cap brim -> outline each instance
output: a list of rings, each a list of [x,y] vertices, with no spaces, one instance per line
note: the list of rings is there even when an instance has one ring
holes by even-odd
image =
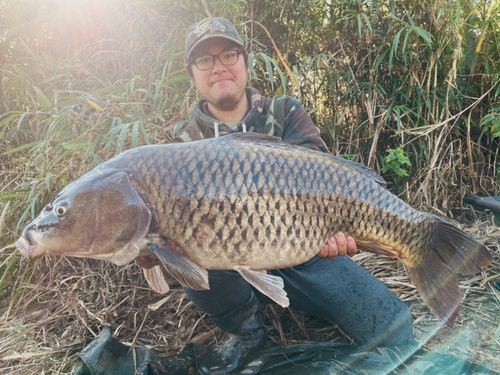
[[[232,41],[238,45],[244,47],[244,45],[238,40],[232,37],[224,35],[210,35],[210,34],[203,37],[194,44],[186,55],[186,59],[190,59],[189,58],[194,49],[199,45],[205,41],[212,38],[223,38]]]

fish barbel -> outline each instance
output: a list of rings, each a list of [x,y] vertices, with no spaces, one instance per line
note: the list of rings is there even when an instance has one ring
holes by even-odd
[[[288,144],[274,137],[245,133],[187,143],[145,146],[127,151],[100,165],[65,187],[34,221],[28,224],[16,244],[20,252],[30,259],[45,254],[64,255],[108,260],[118,265],[126,264],[139,256],[158,257],[170,273],[184,286],[197,290],[209,289],[207,270],[236,270],[252,285],[282,306],[287,306],[288,302],[281,278],[266,274],[263,270],[293,267],[313,258],[335,232],[341,231],[355,239],[359,249],[401,259],[412,281],[424,301],[438,317],[451,323],[456,316],[462,295],[459,289],[457,274],[474,274],[480,272],[491,263],[492,258],[486,247],[447,221],[428,213],[415,210],[387,190],[384,180],[372,170],[350,161],[328,154]],[[168,291],[160,265],[145,271],[146,278],[153,289],[162,293]],[[186,253],[180,254],[170,249],[166,243],[167,239],[175,241]]]

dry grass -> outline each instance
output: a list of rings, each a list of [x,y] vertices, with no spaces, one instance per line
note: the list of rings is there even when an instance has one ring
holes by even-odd
[[[227,337],[199,310],[187,298],[175,280],[169,280],[173,290],[165,296],[160,296],[149,289],[140,268],[134,263],[121,267],[102,262],[84,259],[47,257],[36,263],[28,264],[22,259],[14,279],[9,284],[16,287],[23,267],[28,267],[28,273],[34,271],[34,275],[26,289],[20,303],[11,307],[6,299],[0,307],[0,374],[49,374],[72,373],[81,363],[78,354],[105,326],[110,325],[114,330],[114,336],[128,345],[152,348],[162,356],[174,354],[191,342],[218,344]],[[414,316],[415,337],[428,349],[435,348],[439,351],[500,371],[500,359],[497,354],[500,349],[500,305],[499,269],[500,253],[500,228],[496,227],[482,215],[483,220],[464,229],[489,246],[494,256],[494,262],[483,274],[462,278],[461,285],[465,297],[457,320],[452,327],[443,327],[422,302],[398,261],[366,253],[356,255],[355,260],[373,274],[386,283],[390,289],[409,305]],[[351,342],[330,322],[301,312],[274,306],[265,306],[264,313],[269,336],[268,346],[315,341],[328,341]]]

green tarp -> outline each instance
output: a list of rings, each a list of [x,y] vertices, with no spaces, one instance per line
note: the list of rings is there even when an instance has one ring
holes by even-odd
[[[332,343],[311,343],[263,349],[250,357],[247,363],[238,373],[242,375],[329,375],[333,374],[352,375],[368,374],[373,375],[385,374],[406,375],[493,375],[498,373],[452,356],[420,350],[414,346],[394,348],[380,348],[368,349],[361,346]],[[174,356],[161,358],[151,349],[133,349],[112,338],[112,329],[108,327],[79,354],[84,363],[74,375],[178,375],[197,374],[197,358],[202,356],[207,346],[199,345],[190,345],[180,353]]]

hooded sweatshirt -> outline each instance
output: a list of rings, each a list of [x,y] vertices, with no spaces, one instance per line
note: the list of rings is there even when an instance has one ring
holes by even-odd
[[[325,152],[329,151],[321,138],[318,130],[310,117],[300,103],[296,99],[278,97],[270,98],[262,96],[257,89],[247,87],[245,91],[249,104],[249,109],[242,121],[234,124],[228,124],[215,119],[209,110],[207,101],[203,99],[196,103],[193,113],[195,118],[176,136],[173,142],[186,142],[221,136],[237,132],[253,132],[282,138],[282,140],[288,143],[307,147]]]

